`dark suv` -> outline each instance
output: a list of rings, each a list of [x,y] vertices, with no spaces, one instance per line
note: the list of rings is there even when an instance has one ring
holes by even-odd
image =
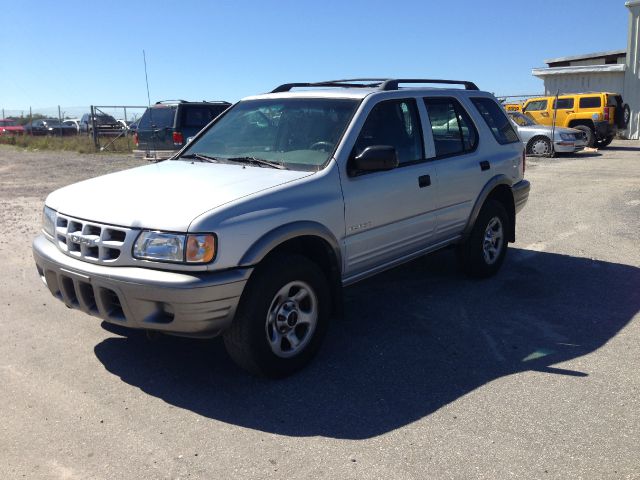
[[[93,121],[90,113],[84,114],[79,122],[79,132],[92,135],[94,126],[98,135],[103,136],[115,136],[122,135],[124,131],[123,127],[113,116],[97,112],[99,113],[95,113]]]
[[[182,100],[175,101],[161,101],[148,108],[140,119],[135,136],[136,145],[135,156],[156,160],[168,158],[185,145],[188,138],[193,136],[201,130],[212,120],[228,108],[231,104],[225,101],[201,102],[190,102]]]

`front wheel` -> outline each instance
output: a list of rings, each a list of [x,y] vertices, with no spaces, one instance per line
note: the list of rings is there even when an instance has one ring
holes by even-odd
[[[526,149],[526,154],[531,155],[546,157],[553,157],[555,152],[553,150],[551,142],[549,138],[544,136],[538,136],[531,139],[528,143]]]
[[[495,200],[488,200],[482,208],[468,239],[458,247],[457,252],[458,259],[464,271],[472,277],[483,278],[496,274],[503,262],[507,251],[509,224],[509,217],[503,205]]]
[[[610,135],[601,140],[597,141],[596,146],[599,148],[604,148],[611,144],[614,138],[614,135]]]
[[[306,257],[295,254],[276,254],[258,267],[249,281],[241,299],[236,316],[230,328],[224,335],[224,342],[228,353],[237,364],[253,374],[276,378],[289,375],[299,370],[309,363],[320,347],[328,326],[331,298],[327,279],[322,270]]]
[[[588,126],[584,125],[578,125],[571,128],[582,131],[584,133],[587,147],[593,148],[595,144],[596,138],[594,131]]]

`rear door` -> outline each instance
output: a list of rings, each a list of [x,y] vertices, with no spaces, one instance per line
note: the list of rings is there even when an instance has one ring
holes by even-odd
[[[553,105],[551,113],[552,119],[551,123],[553,123],[553,119],[554,111],[555,109],[555,117],[556,115],[555,124],[557,126],[568,126],[569,122],[569,117],[575,113],[574,107],[574,97],[559,97],[556,101],[555,97],[553,100]]]
[[[173,143],[173,133],[177,108],[177,105],[158,105],[147,109],[141,118],[138,125],[138,148],[142,150],[149,150],[153,151],[160,150],[172,150],[176,149]]]

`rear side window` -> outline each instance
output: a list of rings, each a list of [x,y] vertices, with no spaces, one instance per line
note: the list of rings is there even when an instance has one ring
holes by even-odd
[[[183,106],[181,118],[181,123],[182,127],[201,129],[222,112],[227,107],[218,107],[218,108],[207,106],[198,106],[195,105],[191,106]]]
[[[444,97],[424,98],[425,105],[427,109],[431,126],[436,153],[436,157],[442,157],[466,153],[475,150],[478,140],[477,130],[466,112],[456,99]]]
[[[572,109],[574,106],[574,100],[573,98],[569,98],[563,99],[561,98],[556,101],[554,99],[554,104],[553,108],[556,109]]]
[[[599,108],[602,106],[600,97],[584,97],[579,99],[579,107],[582,108]]]
[[[519,142],[519,139],[507,117],[503,111],[496,102],[489,98],[473,98],[472,101],[480,113],[498,143],[505,144]]]
[[[169,107],[153,107],[147,109],[139,121],[138,128],[142,129],[159,128],[173,128],[176,106],[171,106]]]
[[[547,108],[548,103],[546,99],[544,100],[539,100],[531,101],[524,109],[524,111],[539,111],[546,110]]]

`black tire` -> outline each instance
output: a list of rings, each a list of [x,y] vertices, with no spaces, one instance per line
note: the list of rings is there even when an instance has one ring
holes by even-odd
[[[331,296],[327,278],[321,269],[313,262],[304,256],[296,254],[275,254],[258,266],[252,275],[243,293],[233,323],[223,337],[227,352],[238,365],[252,374],[274,378],[282,378],[300,370],[310,362],[320,347],[328,327],[331,308]],[[301,350],[285,359],[274,352],[267,337],[275,331],[269,326],[268,318],[283,318],[275,312],[274,305],[279,304],[276,294],[288,285],[300,281],[312,290],[311,298],[315,293],[315,302],[317,313],[315,329],[306,331],[310,338],[300,342]],[[291,354],[292,345],[283,334],[279,346],[289,346]],[[306,326],[301,324],[294,327],[293,332],[297,328]]]
[[[610,135],[602,139],[597,141],[596,146],[599,148],[604,148],[611,144],[614,138],[614,135]]]
[[[526,151],[527,155],[532,155],[546,157],[552,157],[556,154],[553,150],[551,142],[548,137],[542,136],[537,136],[530,139],[526,147]]]
[[[628,104],[624,104],[622,112],[622,120],[620,128],[624,130],[628,127],[630,120],[631,116],[631,112],[630,108]]]
[[[495,200],[489,200],[483,205],[472,231],[466,242],[458,246],[456,253],[460,264],[464,272],[473,278],[485,278],[496,274],[500,268],[506,255],[508,243],[508,233],[510,229],[510,221],[506,210],[502,204]],[[501,226],[502,236],[500,244],[494,257],[489,259],[485,255],[485,236],[490,227],[497,219]]]
[[[578,125],[571,128],[582,131],[585,135],[586,143],[587,147],[593,148],[595,144],[596,140],[596,137],[594,132],[592,128],[588,126],[584,125]]]

